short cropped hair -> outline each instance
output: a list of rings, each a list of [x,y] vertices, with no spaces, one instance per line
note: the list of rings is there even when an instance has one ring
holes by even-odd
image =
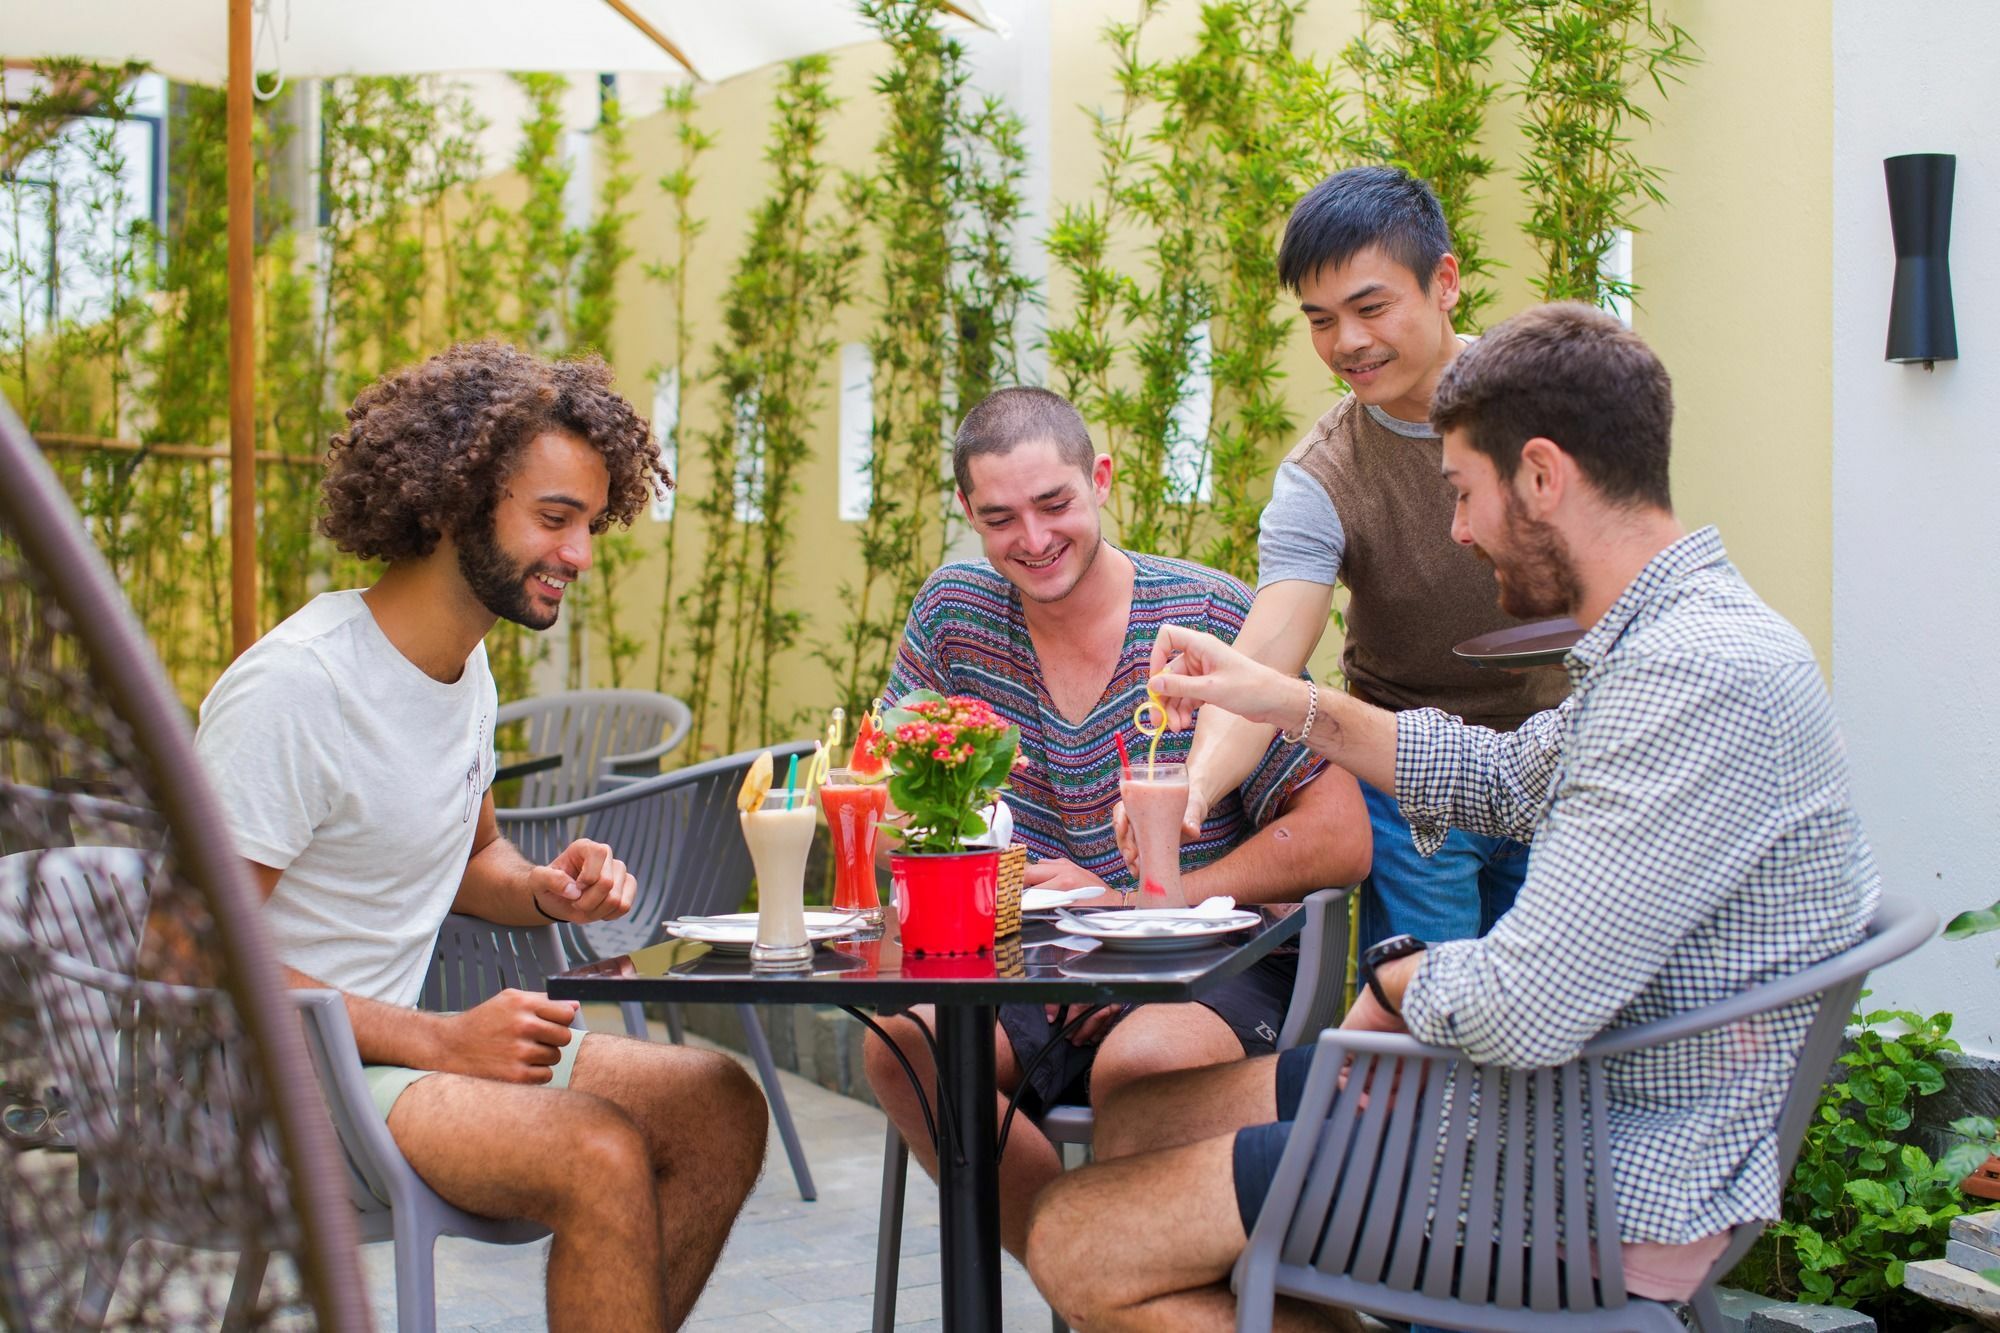
[[[1440,259],[1452,250],[1450,231],[1437,197],[1425,182],[1396,167],[1354,166],[1328,176],[1298,201],[1287,222],[1278,257],[1278,277],[1285,288],[1296,295],[1321,269],[1346,263],[1364,249],[1377,244],[1414,274],[1424,293]]]
[[[323,486],[320,531],[342,550],[366,559],[393,561],[429,555],[447,533],[455,538],[488,522],[523,447],[542,433],[573,435],[599,453],[609,473],[609,507],[593,530],[629,523],[653,496],[673,486],[645,421],[612,386],[611,372],[600,357],[548,362],[496,340],[458,344],[420,364],[389,374],[362,391],[346,414],[348,429],[331,440]]]
[[[1000,389],[989,395],[966,414],[953,441],[952,466],[958,492],[970,495],[970,460],[977,456],[1005,454],[1030,441],[1047,440],[1056,445],[1060,458],[1089,475],[1097,453],[1083,417],[1067,399],[1047,389],[1023,386]]]
[[[1473,448],[1492,459],[1502,481],[1513,478],[1527,440],[1547,437],[1574,459],[1583,475],[1608,502],[1671,510],[1669,471],[1673,402],[1670,376],[1644,340],[1603,311],[1577,302],[1538,306],[1503,322],[1466,347],[1446,368],[1432,398],[1431,423],[1441,432],[1463,428]]]

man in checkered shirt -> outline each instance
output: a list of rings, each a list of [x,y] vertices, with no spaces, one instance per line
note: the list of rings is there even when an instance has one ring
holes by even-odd
[[[1282,729],[1398,800],[1421,853],[1436,849],[1450,827],[1531,841],[1532,861],[1517,903],[1484,939],[1386,944],[1345,1025],[1406,1032],[1488,1064],[1528,1068],[1566,1064],[1596,1034],[1711,1005],[1852,947],[1875,908],[1880,882],[1851,801],[1844,753],[1820,671],[1804,638],[1749,590],[1711,527],[1684,534],[1668,496],[1671,381],[1650,348],[1611,318],[1584,305],[1547,305],[1506,321],[1460,355],[1442,376],[1431,409],[1456,502],[1451,535],[1494,562],[1502,609],[1519,618],[1571,614],[1587,631],[1567,658],[1573,695],[1510,734],[1473,727],[1433,709],[1391,713],[1267,669],[1203,633],[1168,626],[1154,645],[1155,684],[1182,727],[1203,702]],[[1100,1112],[1096,1166],[1064,1177],[1038,1198],[1027,1262],[1046,1295],[1078,1327],[1230,1327],[1235,1303],[1225,1283],[1267,1192],[1312,1061],[1311,1045],[1274,1057],[1138,1083]],[[1810,1002],[1618,1062],[1610,1076],[1610,1127],[1628,1289],[1652,1299],[1687,1300],[1740,1223],[1778,1215],[1778,1112],[1810,1015]]]

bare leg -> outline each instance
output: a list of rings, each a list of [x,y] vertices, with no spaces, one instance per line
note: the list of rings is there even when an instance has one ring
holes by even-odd
[[[710,1053],[592,1034],[579,1052],[571,1089],[552,1089],[439,1074],[421,1080],[396,1100],[388,1128],[417,1173],[450,1203],[483,1216],[532,1218],[554,1231],[548,1270],[548,1305],[551,1330],[677,1328],[698,1295],[761,1162],[765,1112],[760,1094],[734,1063]]]
[[[1036,1194],[1062,1171],[1057,1150],[1025,1116],[1015,1116],[999,1171],[1001,1241],[1004,1247],[1018,1258],[1024,1253],[1029,1209]],[[864,1046],[864,1071],[880,1105],[899,1130],[912,1155],[934,1179],[937,1175],[937,1156],[927,1132],[917,1097],[900,1063],[871,1032]],[[880,1020],[922,1080],[934,1118],[937,1114],[935,1070],[928,1046],[912,1019],[931,1027],[933,1016],[929,1006],[912,1009],[909,1015]],[[1019,1084],[1020,1073],[1004,1031],[996,1024],[996,1082],[1002,1094],[999,1100],[1000,1115],[1005,1114],[1005,1095]]]
[[[1078,1331],[1142,1329],[1150,1333],[1233,1329],[1236,1302],[1226,1283],[1245,1242],[1233,1185],[1233,1135],[1082,1168],[1052,1183],[1036,1201],[1028,1242],[1027,1267],[1046,1299]],[[1281,1300],[1276,1309],[1276,1328],[1357,1331],[1358,1323],[1346,1312]]]
[[[1100,1162],[1160,1148],[1176,1147],[1276,1120],[1276,1056],[1263,1057],[1158,1074],[1125,1083],[1107,1097],[1099,1097],[1093,1148]]]
[[[762,1171],[768,1131],[768,1107],[755,1081],[731,1059],[717,1053],[593,1033],[578,1053],[571,1088],[604,1098],[628,1112],[645,1137],[653,1170],[665,1270],[663,1276],[670,1327],[678,1327],[694,1306],[720,1254],[735,1219]]]
[[[1091,1097],[1094,1108],[1103,1108],[1139,1080],[1158,1074],[1243,1061],[1243,1048],[1236,1034],[1218,1015],[1201,1004],[1150,1004],[1135,1009],[1106,1035],[1091,1071]],[[1151,1146],[1166,1146],[1156,1140]]]
[[[623,1110],[600,1098],[579,1092],[437,1074],[417,1082],[398,1098],[388,1119],[389,1130],[417,1174],[446,1200],[467,1211],[491,1217],[528,1217],[552,1230],[546,1298],[551,1330],[610,1329],[656,1330],[668,1327],[662,1286],[659,1218],[647,1145],[640,1130]]]

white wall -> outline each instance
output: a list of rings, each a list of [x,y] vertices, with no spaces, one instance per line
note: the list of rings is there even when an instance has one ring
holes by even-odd
[[[1908,0],[1888,10],[1874,0],[1837,0],[1834,8],[1833,361],[1833,683],[1854,769],[1857,800],[1890,892],[1916,896],[1944,917],[2000,899],[2000,419],[2000,149],[1991,133],[2000,5]],[[1951,261],[1961,359],[1930,371],[1883,361],[1893,258],[1881,159],[1910,151],[1957,154]],[[1968,1049],[2000,1053],[2000,934],[1958,943],[1935,942],[1874,982],[1874,1002],[1957,1014],[1956,1034]],[[1745,244],[1783,246],[1785,228],[1816,225],[1804,217],[1773,220],[1772,231]]]

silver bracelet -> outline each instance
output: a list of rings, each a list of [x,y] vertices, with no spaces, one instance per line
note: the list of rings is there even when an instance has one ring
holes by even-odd
[[[1294,734],[1281,729],[1279,735],[1283,741],[1293,744],[1302,744],[1310,733],[1316,719],[1318,696],[1319,691],[1316,683],[1308,679],[1309,695],[1308,706],[1303,723],[1298,732]]]

